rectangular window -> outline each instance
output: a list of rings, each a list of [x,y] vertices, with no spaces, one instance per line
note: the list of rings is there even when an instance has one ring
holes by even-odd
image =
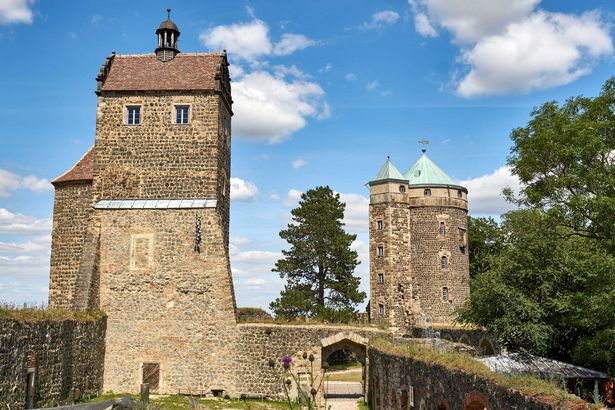
[[[406,187],[404,185],[400,185],[399,188],[399,192],[401,193],[405,193],[406,191]]]
[[[379,273],[378,276],[378,282],[379,284],[383,284],[384,282],[384,275],[381,273]]]
[[[385,314],[385,308],[383,304],[379,304],[378,307],[378,312],[380,316],[381,314],[381,316]]]
[[[447,266],[448,261],[446,256],[442,256],[441,259],[441,269],[444,270],[448,267]]]
[[[440,222],[439,225],[439,231],[440,235],[445,235],[446,231],[446,227],[445,222]]]
[[[377,230],[382,230],[383,228],[383,221],[379,220],[378,222],[377,220]]]
[[[135,234],[131,236],[130,260],[130,269],[146,269],[150,267],[152,256],[152,235],[148,234]]]
[[[431,196],[431,189],[427,188],[428,189],[424,189],[424,196],[428,197]]]
[[[457,191],[457,196],[458,198],[462,198],[463,196],[462,191],[460,190]]]
[[[187,105],[179,105],[175,106],[176,114],[175,124],[188,124],[189,122],[189,106]]]
[[[377,255],[381,257],[384,256],[384,252],[383,247],[378,247],[378,251]]]
[[[129,125],[140,125],[141,123],[141,117],[140,112],[141,106],[137,105],[132,105],[134,106],[127,106],[127,119],[126,124]]]
[[[448,287],[443,287],[442,290],[442,300],[444,301],[448,301],[449,299],[449,292]]]

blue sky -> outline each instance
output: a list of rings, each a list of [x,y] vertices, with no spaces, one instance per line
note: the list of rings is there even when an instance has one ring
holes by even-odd
[[[296,1],[122,1],[0,0],[0,44],[4,61],[0,68],[0,253],[0,299],[16,303],[46,301],[53,194],[49,181],[66,171],[93,144],[96,112],[95,77],[105,57],[113,50],[122,55],[154,52],[156,26],[165,18],[167,6],[173,7],[172,17],[181,30],[180,50],[186,52],[229,51],[234,102],[232,161],[231,258],[238,306],[265,306],[278,295],[283,283],[270,269],[284,246],[277,233],[285,226],[301,192],[318,185],[330,185],[347,203],[347,229],[359,236],[354,245],[363,262],[357,270],[366,291],[368,270],[367,237],[368,182],[389,155],[403,173],[420,155],[418,140],[429,139],[428,155],[447,172],[468,187],[472,215],[497,215],[511,208],[500,196],[503,187],[519,187],[505,166],[510,147],[509,131],[528,122],[532,108],[548,100],[563,100],[574,95],[596,95],[614,70],[612,30],[615,8],[613,1],[466,0]]]

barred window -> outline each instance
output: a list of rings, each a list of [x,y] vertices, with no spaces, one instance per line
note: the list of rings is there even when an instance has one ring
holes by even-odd
[[[444,301],[448,301],[449,299],[449,291],[448,287],[443,287],[442,290],[442,300]]]
[[[177,105],[179,106],[175,106],[176,114],[176,124],[188,124],[189,122],[189,106],[187,105]]]
[[[448,260],[446,256],[442,256],[441,259],[441,269],[444,270],[447,268]]]
[[[137,105],[132,105],[134,106],[127,106],[127,111],[126,124],[131,125],[140,125],[141,121],[141,117],[140,112],[141,106]]]

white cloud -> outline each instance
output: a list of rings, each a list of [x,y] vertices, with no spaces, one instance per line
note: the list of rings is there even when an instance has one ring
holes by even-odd
[[[244,285],[251,287],[259,288],[266,284],[266,282],[264,279],[260,278],[252,278],[244,281],[243,282]]]
[[[302,50],[317,43],[315,41],[310,39],[303,35],[299,34],[288,33],[284,33],[281,38],[279,42],[274,45],[273,50],[273,54],[276,55],[283,56],[291,54],[298,50]]]
[[[355,81],[357,78],[355,74],[353,73],[348,73],[347,75],[346,73],[345,79],[348,81]]]
[[[11,212],[4,208],[0,208],[0,234],[20,234],[27,235],[45,233],[50,233],[52,224],[51,218],[40,218],[32,216],[28,216],[21,214],[16,214]]]
[[[266,23],[255,18],[253,21],[246,23],[239,23],[228,25],[220,25],[200,33],[199,39],[202,44],[210,49],[218,50],[227,49],[232,56],[236,56],[247,61],[253,61],[262,56],[274,55],[285,56],[308,47],[316,44],[316,41],[310,39],[304,35],[293,33],[283,33],[278,43],[273,43],[269,35],[269,28]]]
[[[248,202],[254,200],[258,195],[258,189],[256,185],[250,181],[246,181],[240,178],[232,177],[230,181],[231,185],[231,200],[235,201],[244,202]]]
[[[275,200],[279,200],[282,198],[277,194],[273,193],[269,195],[270,199]]]
[[[368,232],[368,219],[369,199],[363,195],[352,193],[340,193],[340,200],[346,203],[344,218],[344,222],[348,231],[355,233],[358,232]]]
[[[366,88],[369,92],[370,91],[374,90],[380,86],[379,82],[376,80],[377,81],[368,82],[366,86]]]
[[[27,176],[23,177],[8,171],[0,169],[0,197],[8,197],[14,191],[20,189],[27,189],[34,192],[41,192],[53,189],[52,186],[48,180],[35,177],[36,176]]]
[[[460,81],[453,81],[459,95],[467,98],[471,97],[515,93],[526,93],[536,89],[544,89],[569,83],[590,72],[597,59],[614,53],[608,25],[597,12],[588,12],[581,15],[554,13],[537,9],[540,0],[409,0],[415,19],[415,28],[422,36],[436,36],[438,27],[447,30],[452,34],[453,42],[459,45],[461,53],[457,61],[465,65],[466,73]]]
[[[32,5],[34,4],[34,0],[0,0],[0,24],[23,23],[32,23],[33,17]]]
[[[395,24],[399,21],[400,17],[399,13],[395,11],[391,10],[382,10],[384,11],[377,12],[372,15],[370,21],[363,23],[360,27],[361,29],[368,30],[379,28],[386,26]]]
[[[329,72],[333,67],[334,66],[330,63],[327,63],[325,66],[320,69],[319,68],[319,72],[323,73],[324,72]]]
[[[284,204],[293,208],[297,206],[303,192],[295,189],[290,189],[288,192],[286,197],[284,201]]]
[[[500,215],[508,211],[516,208],[516,206],[506,201],[502,194],[503,189],[510,188],[517,194],[520,189],[520,183],[517,177],[511,174],[509,167],[505,166],[496,169],[493,173],[460,182],[460,184],[468,189],[468,199],[469,211],[474,214],[485,214]]]
[[[543,89],[570,83],[579,77],[589,73],[595,59],[613,53],[613,47],[608,32],[596,13],[586,13],[579,17],[569,15],[538,12],[521,22],[509,25],[505,33],[485,38],[469,50],[462,53],[462,61],[472,67],[469,73],[458,85],[458,93],[464,97],[504,94],[514,92],[526,93],[536,89]]]
[[[262,20],[253,20],[252,22],[246,23],[240,23],[229,25],[222,25],[214,27],[200,34],[199,38],[202,44],[211,49],[219,50],[226,49],[232,54],[247,60],[252,60],[262,55],[266,55],[271,54],[273,47],[269,38],[268,31],[268,27]]]
[[[302,167],[306,165],[307,164],[306,161],[300,158],[299,159],[293,160],[291,163],[292,168],[297,169]]]
[[[324,92],[319,84],[301,79],[287,80],[282,77],[276,77],[265,71],[256,71],[245,76],[233,84],[234,112],[235,110],[234,131],[238,137],[253,140],[265,140],[271,143],[277,143],[288,139],[295,132],[306,126],[308,117],[318,117],[325,109],[324,102]]]

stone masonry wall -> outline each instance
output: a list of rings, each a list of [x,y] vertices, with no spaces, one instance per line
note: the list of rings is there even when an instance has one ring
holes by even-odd
[[[221,143],[220,120],[227,117],[221,115],[224,109],[218,95],[214,91],[207,93],[150,92],[146,93],[107,93],[99,97],[97,114],[93,195],[95,200],[103,198],[109,199],[138,198],[144,199],[159,198],[171,199],[204,198],[218,199],[219,182],[223,173],[227,173],[223,191],[227,193],[230,176],[230,154],[218,151],[230,149],[230,133],[225,144]],[[174,124],[174,108],[175,104],[190,105],[190,124]],[[141,125],[125,125],[126,105],[141,105]]]
[[[292,357],[300,368],[301,362],[300,356],[304,352],[312,352],[316,358],[315,362],[315,368],[320,370],[322,347],[321,340],[338,334],[340,339],[347,337],[350,333],[369,339],[386,332],[377,328],[342,326],[309,325],[240,324],[236,327],[237,335],[236,343],[233,354],[232,371],[237,375],[236,386],[236,391],[230,393],[236,395],[280,397],[283,393],[281,381],[276,375],[280,367],[280,359],[284,356]],[[276,371],[271,369],[268,363],[271,358],[276,362]]]
[[[89,220],[92,212],[92,199],[91,182],[78,182],[74,183],[65,183],[56,187],[55,194],[53,219],[49,298],[49,308],[72,309],[76,283],[80,267],[81,257]]]
[[[50,403],[64,403],[81,394],[98,392],[102,388],[106,319],[102,318],[94,321],[81,321],[69,320],[57,321],[45,320],[26,323],[7,318],[0,318],[0,409],[26,409],[26,384],[29,368],[34,370],[33,404],[37,407]]]
[[[545,410],[556,409],[550,405],[535,399],[526,397],[515,391],[510,390],[474,375],[445,368],[439,365],[393,355],[371,348],[369,352],[369,403],[372,410],[415,408],[423,410],[458,410],[484,408],[491,410],[506,409]],[[468,407],[473,401],[476,407]]]
[[[101,309],[108,314],[107,347],[104,390],[125,391],[137,391],[142,380],[142,363],[160,363],[159,393],[175,393],[179,390],[194,390],[227,389],[232,385],[230,355],[234,354],[232,344],[234,339],[236,319],[228,256],[223,238],[224,234],[220,218],[215,208],[204,209],[166,210],[97,210],[101,222],[100,267]],[[194,251],[195,219],[197,215],[201,217],[201,233],[203,240],[200,254]]]

